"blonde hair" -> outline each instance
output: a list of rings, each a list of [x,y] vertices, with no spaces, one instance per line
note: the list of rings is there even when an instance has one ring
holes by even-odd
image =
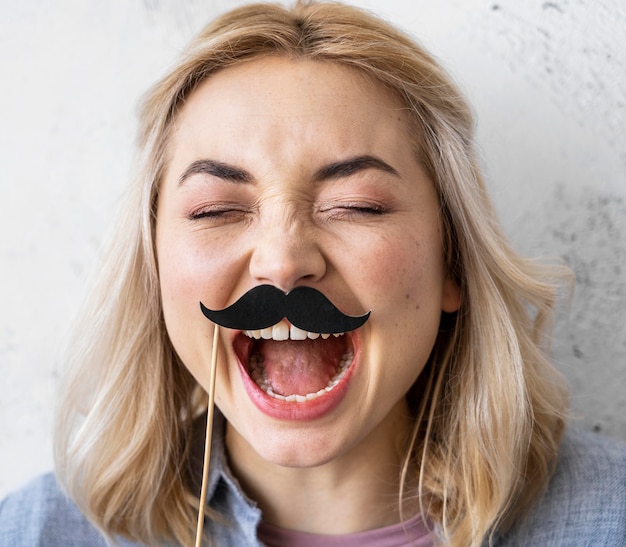
[[[180,105],[202,80],[227,67],[265,55],[328,61],[354,68],[393,91],[405,104],[411,120],[417,158],[427,170],[440,196],[448,274],[456,280],[463,296],[459,313],[445,320],[426,369],[408,395],[416,419],[403,472],[404,484],[419,482],[415,492],[405,488],[399,499],[418,496],[424,515],[434,523],[445,544],[476,546],[493,533],[520,518],[547,483],[555,461],[563,425],[567,398],[562,379],[545,358],[550,315],[562,271],[520,258],[506,243],[487,194],[473,145],[473,119],[467,103],[438,63],[412,40],[388,24],[356,8],[333,3],[299,2],[291,9],[269,4],[252,5],[231,11],[208,25],[192,42],[175,68],[146,95],[140,119],[138,174],[91,302],[71,348],[69,379],[57,420],[56,455],[58,476],[79,507],[101,530],[149,543],[168,537],[186,545],[192,541],[198,499],[190,490],[187,466],[193,418],[202,410],[198,386],[174,352],[164,328],[154,247],[155,206],[166,159],[169,133]]]

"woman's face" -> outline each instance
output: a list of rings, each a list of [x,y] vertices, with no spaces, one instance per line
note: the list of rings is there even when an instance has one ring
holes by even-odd
[[[349,315],[372,314],[363,327],[342,336],[329,338],[294,331],[294,340],[257,340],[240,331],[221,328],[215,401],[229,422],[229,433],[241,457],[257,458],[280,465],[313,466],[334,460],[367,443],[386,442],[406,428],[406,393],[424,367],[435,340],[442,310],[453,311],[459,306],[459,291],[444,272],[439,204],[434,186],[416,160],[403,107],[389,91],[350,69],[332,63],[267,57],[223,70],[204,81],[188,98],[176,120],[169,150],[170,158],[159,195],[156,242],[165,322],[172,342],[181,360],[205,389],[209,386],[213,325],[201,314],[199,302],[212,309],[227,307],[255,285],[271,284],[286,292],[298,286],[315,287]],[[272,387],[273,395],[266,393],[258,384]]]

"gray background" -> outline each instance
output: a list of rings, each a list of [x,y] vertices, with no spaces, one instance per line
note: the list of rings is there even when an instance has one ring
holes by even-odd
[[[0,0],[0,447],[0,497],[35,474],[51,468],[51,423],[54,395],[68,332],[111,226],[117,204],[130,172],[138,98],[172,62],[193,33],[213,15],[243,2],[180,0],[31,0],[21,3]],[[579,282],[570,305],[561,307],[553,344],[556,364],[571,381],[574,416],[583,426],[626,440],[626,321],[626,53],[626,0],[416,0],[372,0],[353,3],[373,10],[412,33],[449,68],[476,108],[480,146],[489,184],[505,229],[518,249],[526,255],[562,257],[573,269]]]

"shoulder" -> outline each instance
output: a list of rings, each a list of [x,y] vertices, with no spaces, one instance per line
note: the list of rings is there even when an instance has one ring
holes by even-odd
[[[621,442],[569,426],[565,434],[560,451],[557,467],[546,492],[527,517],[511,530],[497,545],[544,545],[548,546],[589,545],[626,545],[626,445]]]
[[[0,544],[5,547],[21,547],[43,545],[47,547],[67,547],[87,545],[96,547],[108,545],[106,540],[89,522],[70,499],[61,491],[53,474],[47,474],[34,480],[21,489],[11,494],[0,502]]]

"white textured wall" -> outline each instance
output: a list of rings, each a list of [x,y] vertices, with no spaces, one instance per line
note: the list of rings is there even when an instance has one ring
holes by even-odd
[[[62,350],[71,322],[84,295],[86,278],[93,269],[130,169],[136,103],[141,93],[165,70],[195,30],[214,14],[242,2],[207,0],[72,0],[13,2],[3,0],[0,9],[0,496],[52,465],[50,427],[56,381],[62,362]],[[577,273],[578,287],[567,315],[563,314],[555,332],[555,359],[572,383],[573,408],[584,427],[626,439],[626,189],[626,0],[437,0],[372,0],[357,2],[411,31],[444,62],[470,97],[477,110],[479,135],[490,185],[508,235],[524,254],[562,256]]]

